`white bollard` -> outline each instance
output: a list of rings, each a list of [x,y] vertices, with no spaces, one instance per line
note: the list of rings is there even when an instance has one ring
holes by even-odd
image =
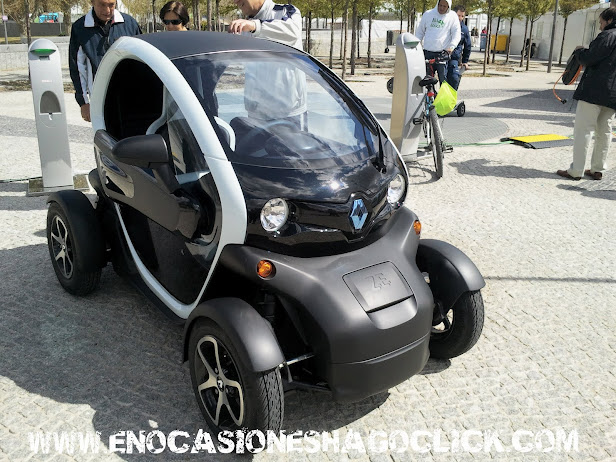
[[[48,39],[37,39],[30,45],[28,53],[29,71],[30,75],[41,165],[43,185],[43,193],[74,188],[72,167],[71,162],[66,118],[60,54],[56,45]]]

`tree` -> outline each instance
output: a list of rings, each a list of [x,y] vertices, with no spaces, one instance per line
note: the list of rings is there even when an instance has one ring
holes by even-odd
[[[350,72],[351,76],[355,74],[355,61],[357,45],[358,38],[357,29],[358,16],[357,7],[358,0],[352,0],[352,18],[351,25],[352,29],[351,40],[351,45],[350,65],[351,67]]]
[[[524,56],[526,48],[526,44],[529,21],[529,17],[526,17],[524,34],[523,37],[523,43],[519,67],[522,67],[523,65]],[[530,55],[530,51],[529,49],[529,53]]]
[[[506,58],[505,63],[508,63],[510,54],[512,30],[513,23],[515,19],[520,19],[521,13],[520,15],[521,5],[519,0],[514,0],[507,4],[502,13],[505,18],[509,21],[509,31],[507,44],[506,51]]]
[[[476,9],[482,12],[488,16],[486,40],[486,46],[484,51],[483,74],[485,76],[487,72],[487,66],[489,59],[489,54],[491,31],[491,25],[495,9],[498,9],[500,5],[504,3],[505,0],[482,0],[477,3]]]
[[[368,38],[367,61],[367,67],[370,68],[371,66],[371,51],[372,29],[372,22],[374,18],[378,15],[378,11],[383,8],[384,4],[384,0],[364,0],[360,2],[360,10],[364,16],[367,8],[368,22]]]
[[[522,0],[523,8],[530,23],[529,39],[527,43],[529,44],[527,52],[526,66],[526,70],[529,69],[532,46],[532,37],[534,24],[538,19],[549,11],[553,10],[554,6],[554,0]]]
[[[560,53],[559,54],[559,65],[562,64],[562,60],[564,44],[568,18],[570,15],[576,11],[587,8],[595,4],[597,0],[559,0],[559,11],[560,15],[564,17],[564,23],[563,30]]]
[[[334,36],[334,30],[335,18],[341,13],[342,1],[340,0],[326,0],[327,7],[330,18],[330,40],[329,63],[329,67],[332,68],[333,66],[333,58]]]

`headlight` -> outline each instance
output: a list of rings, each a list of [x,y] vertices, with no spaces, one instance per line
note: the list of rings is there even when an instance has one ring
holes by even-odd
[[[260,216],[262,227],[269,232],[273,232],[278,230],[286,223],[288,216],[288,205],[284,199],[276,198],[277,199],[272,199],[267,202],[262,209]]]
[[[401,198],[404,193],[405,187],[405,182],[403,176],[398,173],[390,183],[388,188],[387,197],[388,202],[392,205],[397,205]]]

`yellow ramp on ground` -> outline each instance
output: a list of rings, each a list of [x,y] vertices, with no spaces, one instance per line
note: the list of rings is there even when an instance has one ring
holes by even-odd
[[[511,137],[502,140],[510,140],[529,148],[539,149],[544,148],[564,146],[568,146],[573,144],[573,139],[565,136],[554,134],[542,134],[538,135],[522,136]]]

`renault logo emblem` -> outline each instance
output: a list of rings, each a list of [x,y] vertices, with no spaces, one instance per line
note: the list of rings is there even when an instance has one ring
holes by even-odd
[[[352,225],[355,230],[359,231],[364,225],[368,216],[368,211],[362,199],[356,199],[353,203],[352,210],[349,217]]]

